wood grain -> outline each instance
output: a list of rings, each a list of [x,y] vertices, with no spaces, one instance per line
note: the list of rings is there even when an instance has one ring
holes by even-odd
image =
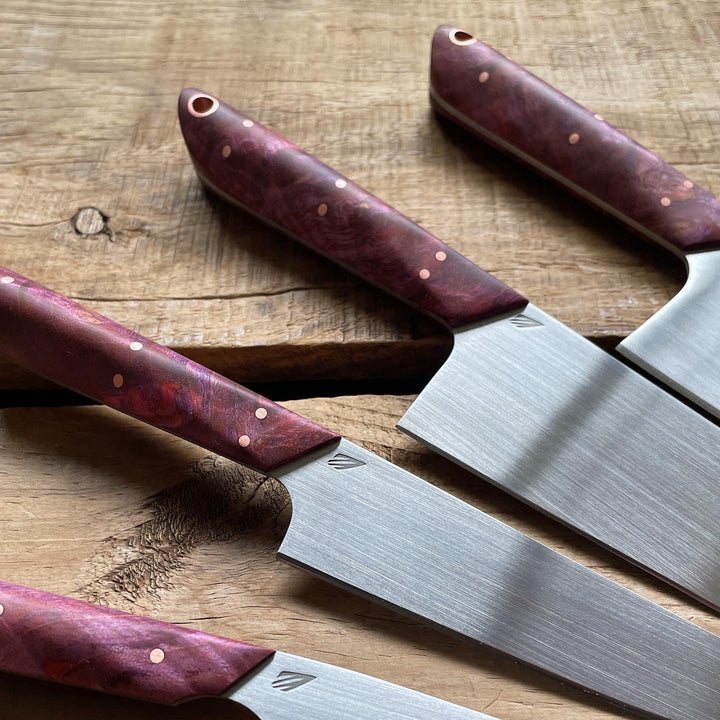
[[[607,119],[711,191],[719,193],[720,69],[711,52],[719,33],[712,3],[685,3],[678,0],[581,0],[527,4],[511,0],[480,6],[455,0],[401,0],[391,4],[302,0],[202,5],[186,0],[161,5],[145,0],[66,2],[7,0],[0,9],[0,79],[6,100],[1,112],[0,262],[82,301],[140,332],[240,380],[429,374],[448,347],[441,329],[243,214],[205,196],[189,163],[175,117],[175,99],[182,86],[196,85],[227,98],[369,189],[546,310],[590,337],[616,339],[627,334],[669,299],[683,282],[681,263],[631,235],[479,142],[468,147],[467,135],[434,118],[426,102],[430,36],[438,23],[445,21],[482,32],[483,39]],[[36,386],[37,380],[6,365],[0,366],[0,386]],[[105,218],[84,215],[76,230],[78,208],[96,207]]]
[[[279,484],[182,441],[102,407],[7,409],[0,416],[0,433],[3,462],[0,472],[0,578],[166,620],[208,632],[311,657],[375,675],[510,720],[605,720],[628,716],[591,697],[491,653],[479,654],[471,648],[281,563],[274,556],[291,514],[287,494]],[[720,632],[720,619],[709,610],[693,604],[651,578],[471,476],[395,430],[394,423],[410,401],[406,397],[364,396],[294,401],[287,407],[309,416],[564,553],[713,632]],[[172,710],[0,676],[0,704],[3,720],[93,718],[121,719],[223,717],[223,709],[203,704]]]

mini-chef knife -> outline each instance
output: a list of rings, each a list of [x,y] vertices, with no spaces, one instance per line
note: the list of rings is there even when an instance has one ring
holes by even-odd
[[[689,279],[680,293],[617,346],[624,356],[712,414],[720,418],[720,324],[716,318],[720,298],[720,201],[675,169],[607,123],[600,115],[594,114],[471,35],[450,26],[441,26],[435,33],[432,46],[430,97],[436,110],[489,143],[505,151],[599,209],[615,217],[632,230],[668,248],[685,260]]]
[[[262,720],[365,720],[376,717],[391,720],[493,720],[489,716],[368,676],[324,663],[256,646],[183,627],[0,581],[0,671],[163,704],[176,704],[199,697],[224,696],[251,710]]]
[[[495,648],[548,673],[641,712],[665,720],[717,720],[720,710],[720,639],[576,563],[364,449],[193,362],[5,268],[0,268],[0,355],[105,404],[279,479],[291,493],[292,519],[279,551],[281,557],[341,586],[456,635]]]
[[[196,90],[185,90],[179,100],[180,122],[189,151],[202,180],[218,193],[450,326],[455,345],[449,358],[399,422],[399,427],[464,467],[713,606],[720,609],[720,522],[720,428],[533,305],[528,301],[377,198],[274,133],[211,96]]]

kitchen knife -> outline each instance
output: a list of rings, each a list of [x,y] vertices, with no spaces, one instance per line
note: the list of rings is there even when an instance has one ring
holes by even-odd
[[[371,194],[239,111],[198,90],[184,90],[179,101],[180,124],[192,159],[203,182],[221,195],[450,326],[455,340],[451,356],[399,421],[399,427],[457,463],[716,608],[720,608],[720,522],[720,428],[562,324]]]
[[[368,676],[324,663],[224,638],[187,628],[0,581],[0,670],[44,680],[165,704],[175,704],[199,697],[224,696],[251,710],[262,720],[366,720],[375,716],[390,720],[493,720],[489,716]]]
[[[433,37],[430,96],[435,110],[561,185],[580,198],[617,219],[633,231],[664,246],[683,258],[688,269],[688,280],[679,294],[617,346],[624,356],[715,416],[720,417],[720,329],[716,309],[720,302],[720,200],[606,122],[471,35],[450,26],[440,26]]]
[[[5,268],[0,268],[0,355],[78,392],[278,479],[288,489],[292,503],[292,521],[278,553],[282,558],[356,593],[475,643],[491,646],[552,675],[645,714],[665,720],[716,720],[720,714],[720,639],[576,563],[372,453],[112,321]]]

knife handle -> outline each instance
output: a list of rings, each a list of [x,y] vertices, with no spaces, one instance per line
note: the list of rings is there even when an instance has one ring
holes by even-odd
[[[209,188],[373,283],[453,327],[459,327],[526,306],[526,299],[481,269],[410,220],[334,170],[244,114],[199,90],[187,89],[180,94],[178,109],[181,128],[192,160],[201,179]]]
[[[198,364],[8,269],[0,267],[0,355],[70,389],[252,468],[266,472],[297,459],[318,448],[339,439],[338,435],[298,415]]]
[[[219,696],[232,685],[273,654],[272,650],[207,634],[199,631],[0,581],[0,670],[44,680],[167,704],[172,704],[200,696]]]
[[[435,33],[432,44],[430,98],[435,110],[492,145],[506,152],[597,208],[615,217],[636,233],[683,253],[720,247],[720,202],[712,194],[696,185],[680,172],[594,114],[476,38],[451,26],[440,26]]]

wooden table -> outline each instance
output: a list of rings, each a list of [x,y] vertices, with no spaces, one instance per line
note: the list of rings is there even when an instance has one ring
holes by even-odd
[[[683,285],[683,269],[662,250],[648,245],[527,171],[433,116],[427,102],[428,42],[437,23],[452,22],[476,34],[599,113],[716,193],[720,191],[720,68],[714,57],[720,26],[713,3],[642,0],[465,3],[457,0],[381,3],[298,0],[216,4],[130,0],[55,3],[6,0],[0,9],[1,118],[0,261],[242,382],[285,382],[280,392],[304,398],[287,404],[715,633],[720,620],[711,613],[429,452],[393,428],[410,399],[393,393],[421,387],[449,351],[450,339],[438,326],[202,191],[186,155],[176,118],[176,96],[185,85],[198,86],[245,110],[376,193],[581,333],[609,348],[666,302]],[[490,653],[482,653],[285,566],[274,557],[291,509],[281,485],[100,407],[42,407],[53,398],[47,382],[2,362],[0,390],[31,390],[40,407],[6,409],[0,413],[0,577],[335,663],[427,692],[507,720],[561,720],[629,717],[606,704]],[[167,709],[0,675],[1,720],[242,717],[223,703],[204,701]],[[331,388],[346,394],[336,398],[310,397]],[[21,405],[27,396],[15,392],[1,397]]]

